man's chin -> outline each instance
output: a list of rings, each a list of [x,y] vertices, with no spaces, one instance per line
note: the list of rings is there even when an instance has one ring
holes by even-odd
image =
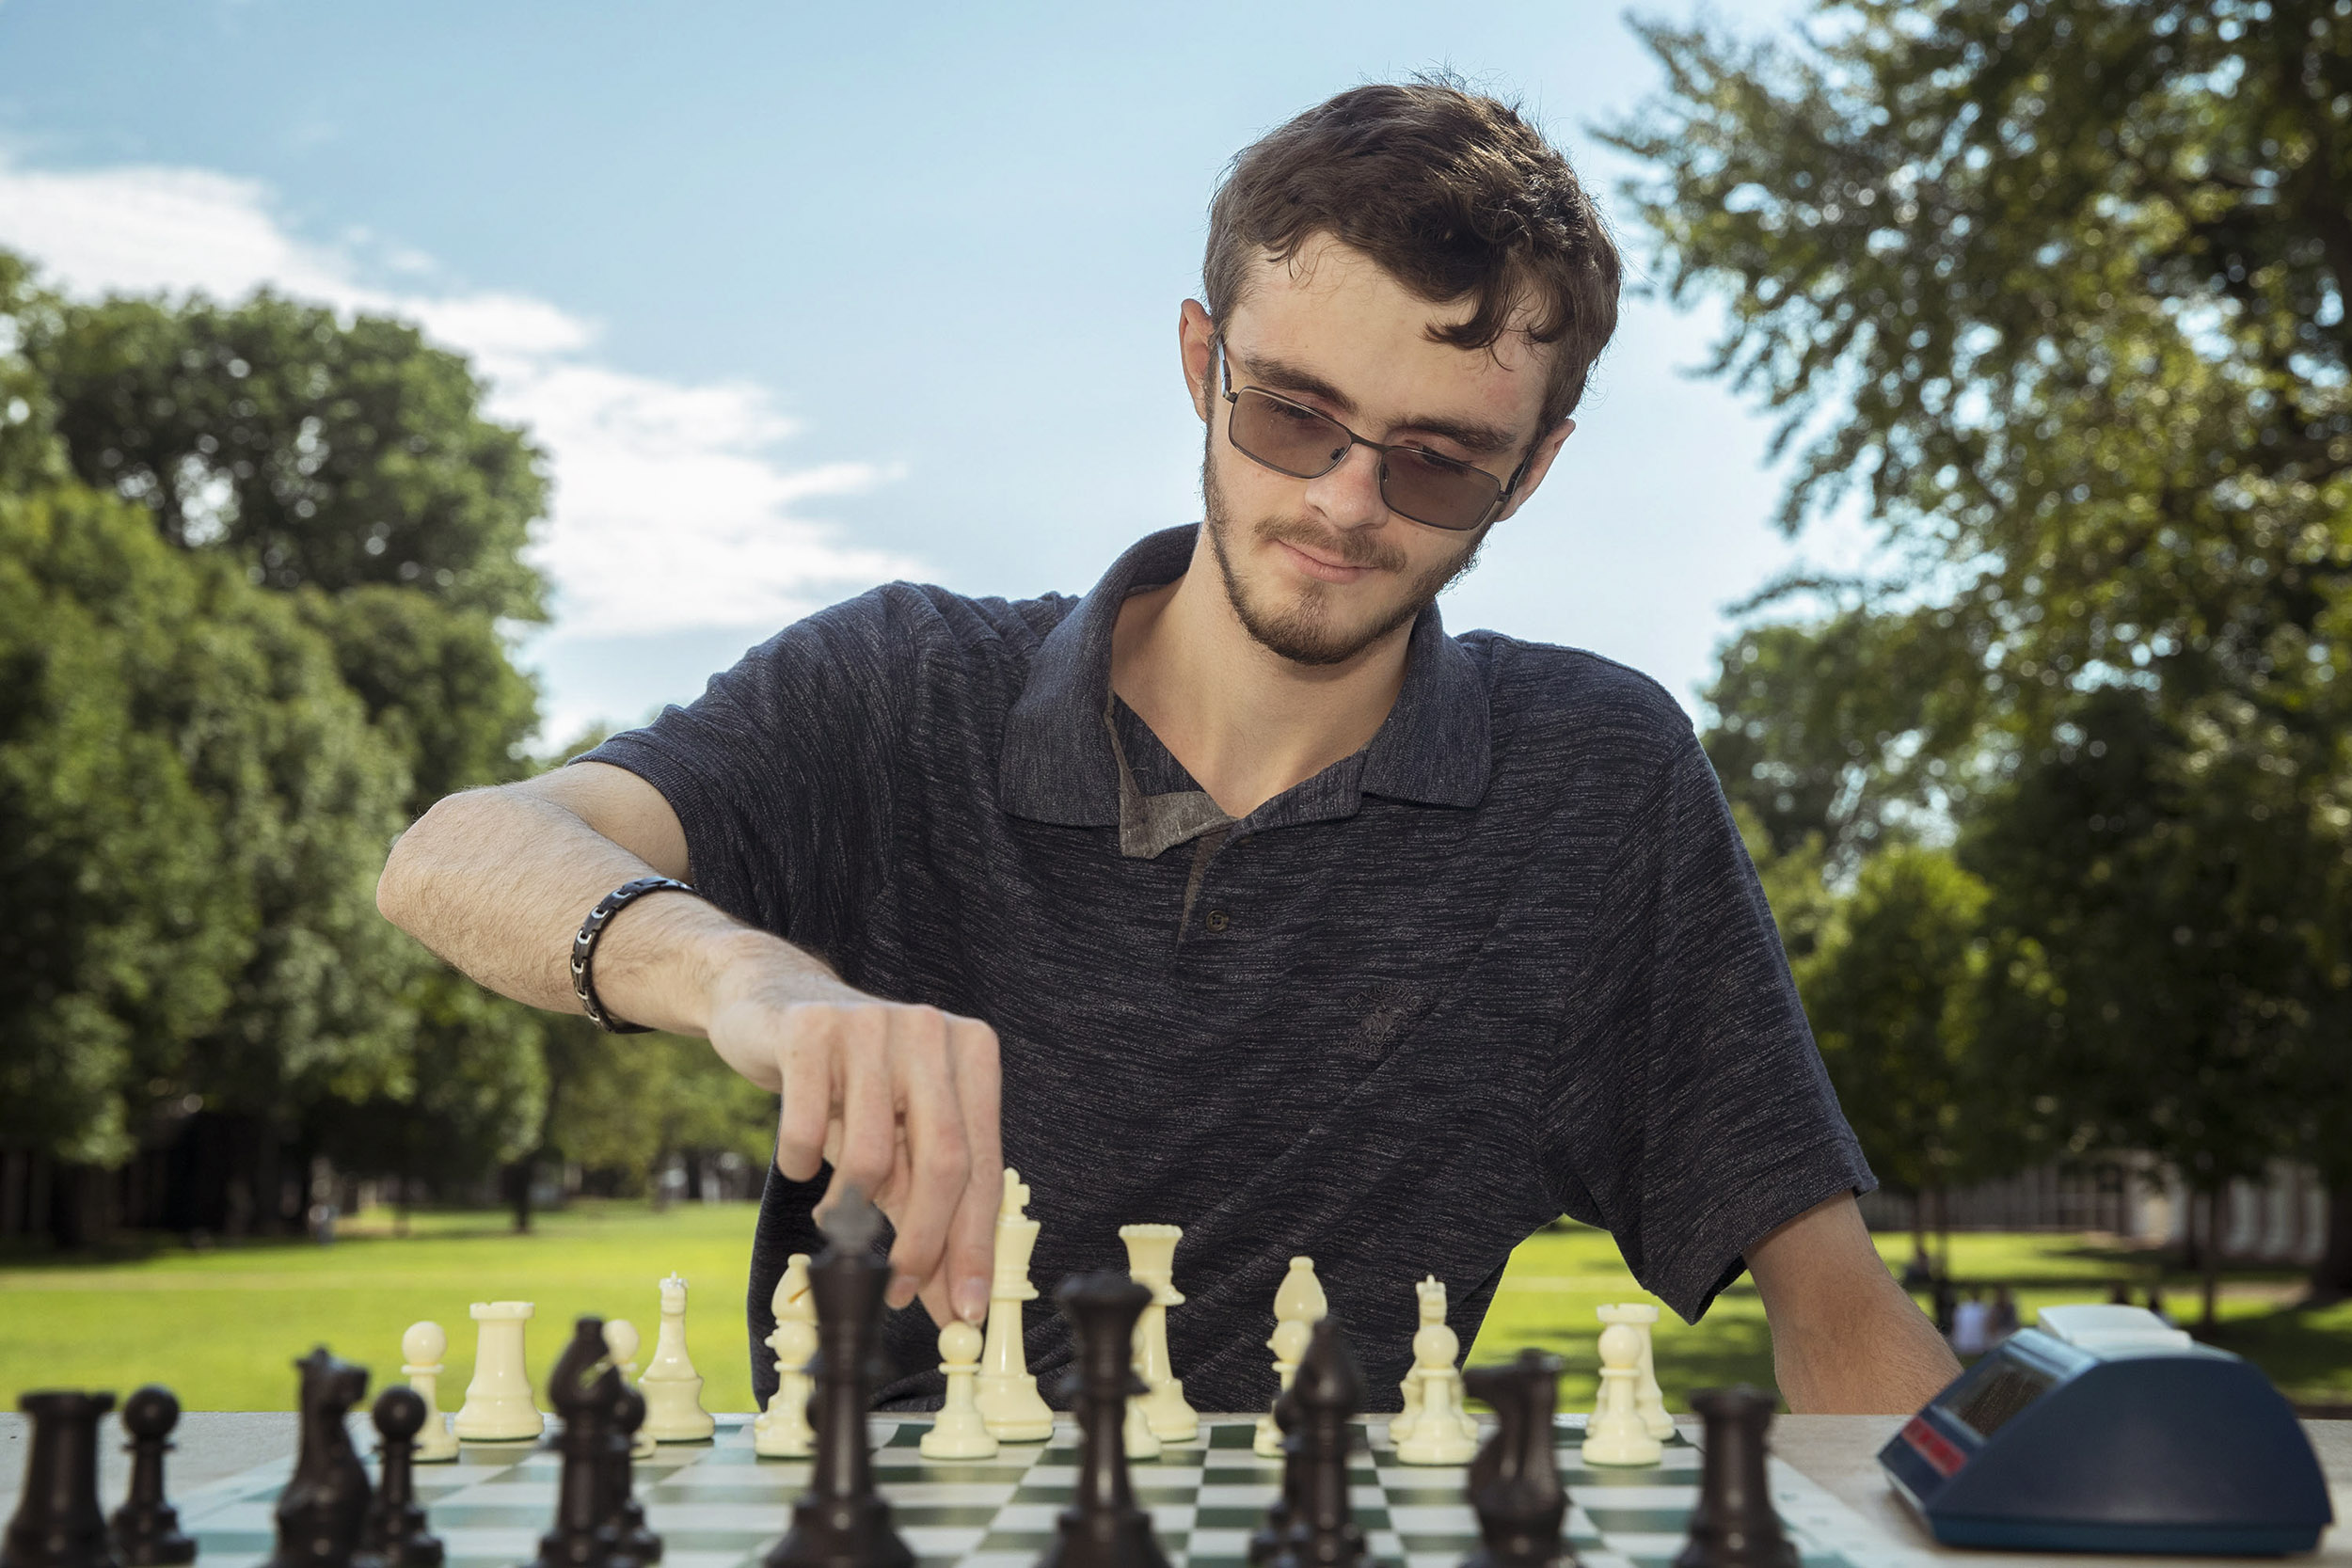
[[[1235,605],[1244,627],[1255,641],[1281,657],[1302,665],[1320,667],[1344,664],[1418,616],[1421,605],[1391,603],[1375,606],[1354,602],[1345,586],[1311,580],[1304,584],[1273,589],[1262,583],[1241,593]]]

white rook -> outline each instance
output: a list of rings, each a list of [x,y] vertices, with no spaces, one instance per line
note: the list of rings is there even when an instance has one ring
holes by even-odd
[[[525,1366],[525,1326],[535,1311],[532,1303],[506,1301],[472,1304],[468,1310],[479,1328],[474,1371],[453,1426],[456,1437],[476,1441],[506,1441],[536,1438],[544,1429],[544,1418],[533,1400]]]

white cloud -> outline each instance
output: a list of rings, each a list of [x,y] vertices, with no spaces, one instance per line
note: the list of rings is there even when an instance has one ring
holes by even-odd
[[[845,544],[832,528],[794,510],[802,501],[862,491],[895,476],[867,464],[783,465],[771,450],[795,430],[763,388],[748,382],[686,384],[626,372],[595,359],[596,325],[542,299],[506,292],[421,293],[373,287],[354,252],[295,238],[276,217],[262,184],[192,167],[125,166],[75,172],[19,168],[0,160],[0,244],[34,259],[53,284],[77,294],[199,291],[236,299],[262,286],[349,311],[392,313],[417,322],[434,340],[469,355],[490,383],[489,414],[525,426],[548,453],[555,489],[552,514],[532,553],[555,584],[556,636],[603,626],[648,635],[710,626],[775,627],[850,590],[919,569],[911,561]],[[432,276],[432,258],[392,246],[387,270],[413,278]],[[581,717],[561,710],[548,716],[551,729]]]

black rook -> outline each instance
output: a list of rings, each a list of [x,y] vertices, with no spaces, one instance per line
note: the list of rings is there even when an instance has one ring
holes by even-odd
[[[21,1396],[19,1408],[33,1418],[33,1433],[23,1492],[17,1511],[0,1538],[0,1568],[117,1568],[97,1493],[97,1433],[100,1418],[115,1405],[113,1394],[44,1390]]]
[[[1729,1388],[1699,1390],[1689,1402],[1704,1422],[1701,1488],[1685,1547],[1675,1560],[1675,1568],[1799,1568],[1800,1556],[1786,1535],[1769,1497],[1765,1435],[1773,1413],[1773,1396],[1742,1384]]]

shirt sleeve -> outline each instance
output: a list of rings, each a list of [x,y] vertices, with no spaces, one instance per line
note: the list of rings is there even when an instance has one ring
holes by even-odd
[[[661,794],[682,824],[695,888],[723,911],[831,958],[853,934],[870,895],[885,879],[902,721],[916,650],[886,587],[796,622],[710,680],[704,694],[687,706],[670,705],[644,728],[618,734],[578,759],[619,766],[642,777]]]
[[[1564,1037],[1564,1076],[1547,1119],[1548,1164],[1559,1182],[1562,1212],[1610,1229],[1636,1279],[1691,1323],[1745,1270],[1744,1249],[1783,1222],[1841,1192],[1865,1192],[1877,1185],[1838,1104],[1790,977],[1773,917],[1712,769],[1695,737],[1686,731],[1631,818],[1597,905],[1592,967],[1571,998]]]

